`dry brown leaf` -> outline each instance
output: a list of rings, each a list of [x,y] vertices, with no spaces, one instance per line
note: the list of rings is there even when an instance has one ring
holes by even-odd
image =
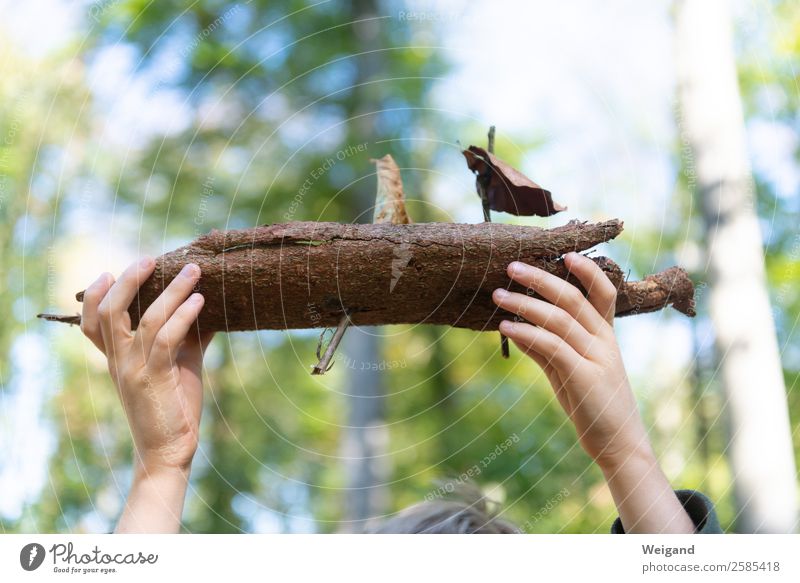
[[[476,173],[479,191],[482,187],[488,199],[490,209],[520,216],[548,216],[568,209],[567,207],[553,201],[550,191],[546,190],[494,155],[477,146],[472,145],[463,152],[469,168]]]

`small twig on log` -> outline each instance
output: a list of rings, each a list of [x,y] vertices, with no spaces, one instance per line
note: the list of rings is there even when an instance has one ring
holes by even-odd
[[[491,178],[491,167],[488,173],[484,176],[476,178],[476,187],[481,200],[484,220],[484,222],[491,222],[491,217],[490,202],[487,189]],[[488,142],[489,150],[487,151],[493,152],[494,148],[495,134],[495,126],[490,126],[488,137]]]
[[[331,328],[324,328],[320,333],[316,349],[316,355],[317,359],[322,359],[322,347],[325,339],[325,335]]]
[[[495,138],[496,128],[493,124],[489,129],[488,133],[487,150],[490,154],[494,154],[495,148]],[[484,192],[480,192],[483,206],[484,218],[485,222],[491,222],[491,213],[488,198]],[[501,345],[501,354],[504,359],[508,359],[510,356],[510,352],[508,338],[501,333],[500,335]]]
[[[311,375],[321,375],[330,370],[333,365],[332,358],[337,348],[340,343],[349,324],[349,316],[346,314],[341,318],[332,338],[321,358],[320,357],[320,348],[322,340],[322,335],[320,338],[320,343],[317,350],[317,357],[320,358],[318,364],[313,367]]]
[[[42,313],[37,315],[37,317],[45,320],[50,321],[70,324],[71,325],[81,325],[81,315],[77,314],[73,316]]]

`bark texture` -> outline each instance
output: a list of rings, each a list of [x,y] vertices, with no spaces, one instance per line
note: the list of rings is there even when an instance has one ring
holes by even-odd
[[[497,287],[526,291],[509,280],[506,265],[515,260],[536,265],[574,283],[559,257],[570,251],[584,251],[615,237],[623,230],[621,221],[612,220],[594,224],[574,222],[553,229],[495,224],[453,224],[441,223],[398,225],[300,222],[265,226],[239,231],[215,231],[158,258],[154,274],[146,281],[129,309],[134,328],[145,310],[186,263],[195,262],[203,272],[197,288],[207,299],[199,320],[201,330],[222,331],[335,327],[346,311],[356,325],[419,323],[447,325],[478,330],[494,330],[509,314],[497,309],[490,296]],[[639,282],[625,282],[621,268],[605,257],[594,258],[619,290],[618,316],[654,311],[670,305],[688,315],[693,315],[693,285],[682,269],[675,267]]]

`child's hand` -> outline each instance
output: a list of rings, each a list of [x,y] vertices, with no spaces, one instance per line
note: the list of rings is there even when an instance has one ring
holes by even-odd
[[[191,292],[200,275],[199,266],[188,264],[144,314],[135,333],[131,331],[131,321],[127,311],[140,286],[153,273],[154,261],[148,257],[127,268],[117,281],[108,272],[102,275],[85,291],[81,324],[82,332],[107,356],[110,374],[119,392],[132,434],[137,454],[137,473],[148,475],[164,470],[187,471],[197,447],[203,394],[201,370],[203,352],[213,335],[199,336],[193,325],[204,303],[203,295]]]
[[[630,387],[613,331],[616,297],[616,289],[593,261],[576,253],[569,253],[564,257],[565,265],[589,293],[586,299],[575,286],[540,269],[517,262],[511,264],[508,270],[510,277],[553,303],[500,289],[495,291],[494,300],[499,306],[522,317],[530,323],[503,321],[499,329],[544,369],[559,401],[577,430],[581,445],[602,470],[618,510],[626,533],[690,533],[695,531],[695,526],[676,496],[659,466],[649,442]]]
[[[509,265],[508,272],[510,277],[550,302],[501,289],[494,291],[493,299],[498,306],[523,318],[531,323],[503,321],[499,329],[543,368],[561,405],[577,429],[580,442],[587,453],[603,468],[614,468],[636,454],[649,452],[649,443],[627,377],[613,330],[616,298],[616,289],[597,265],[591,260],[577,253],[568,253],[564,259],[566,267],[574,274],[588,292],[588,298],[583,296],[578,289],[562,279],[537,268],[518,262]]]

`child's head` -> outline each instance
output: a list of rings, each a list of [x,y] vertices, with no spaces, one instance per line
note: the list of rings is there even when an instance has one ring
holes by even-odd
[[[485,497],[482,492],[473,486],[463,486],[457,490],[456,494],[447,498],[423,502],[406,508],[374,531],[378,533],[391,534],[515,534],[522,532],[511,523],[498,517],[495,511],[489,507],[497,505]]]

